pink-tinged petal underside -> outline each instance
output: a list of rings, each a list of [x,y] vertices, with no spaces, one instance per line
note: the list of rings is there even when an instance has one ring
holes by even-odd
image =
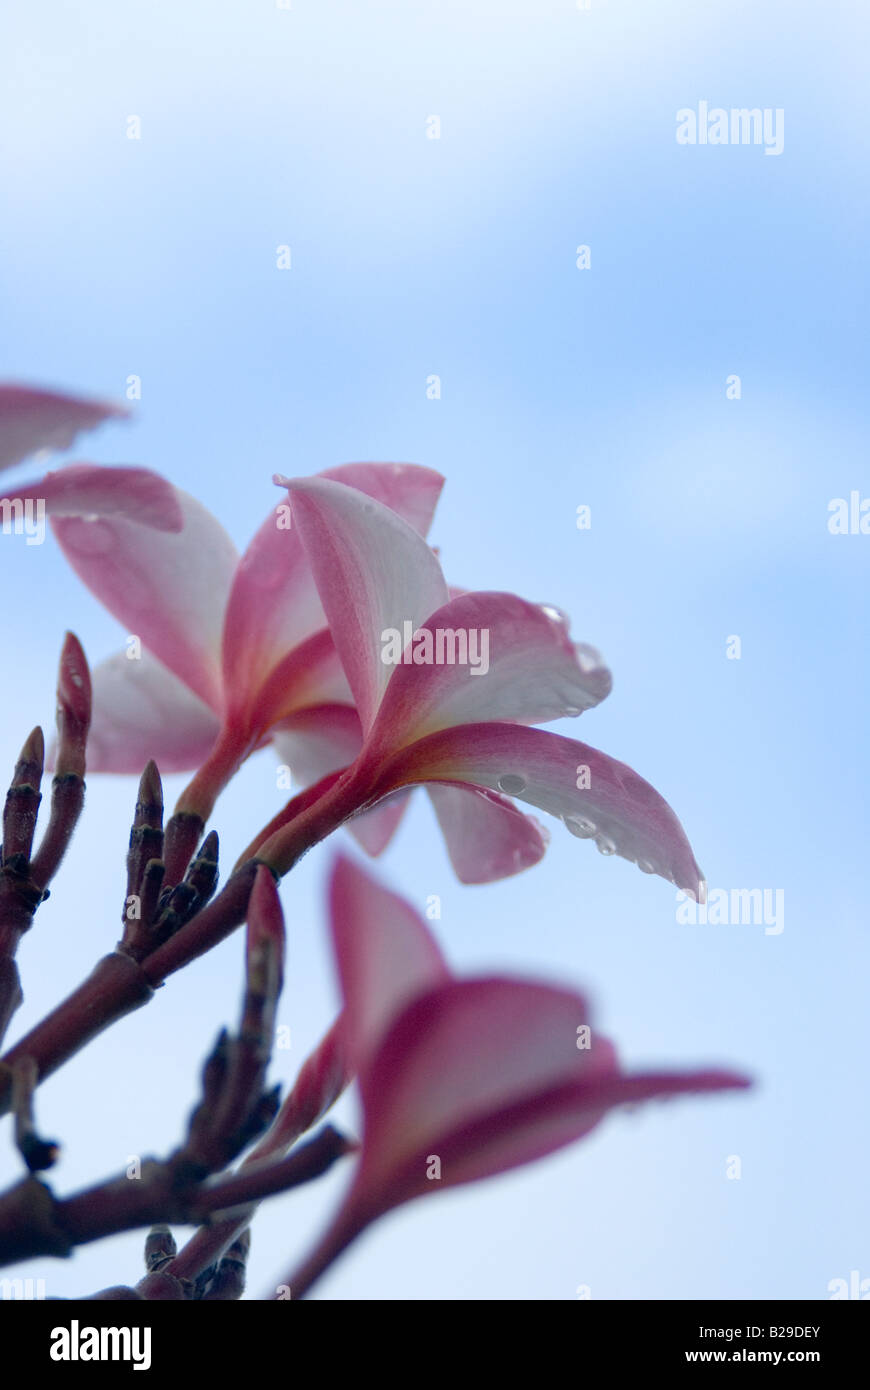
[[[373,809],[355,816],[346,823],[346,828],[365,852],[372,857],[376,857],[383,853],[396,833],[409,805],[410,792],[400,791],[385,799]]]
[[[534,724],[577,714],[599,703],[611,691],[611,674],[592,647],[572,644],[564,620],[554,611],[507,593],[471,592],[450,601],[419,626],[418,635],[404,650],[401,664],[394,667],[367,745],[375,757],[439,729],[491,720]]]
[[[383,768],[379,788],[384,795],[400,786],[429,781],[463,782],[486,787],[523,800],[563,820],[576,837],[594,839],[604,854],[616,854],[638,864],[642,870],[660,875],[695,897],[703,878],[677,816],[653,787],[627,766],[585,744],[551,732],[513,724],[487,723],[440,731],[402,751]]]
[[[629,1075],[614,1074],[597,1081],[564,1084],[534,1098],[505,1106],[496,1116],[487,1115],[460,1128],[444,1138],[439,1152],[451,1175],[447,1185],[473,1181],[535,1160],[584,1136],[616,1106],[634,1105],[647,1100],[668,1100],[681,1095],[699,1095],[749,1087],[751,1083],[744,1075],[721,1069],[680,1072],[658,1072]],[[433,1186],[427,1181],[423,1191]]]
[[[232,710],[242,711],[281,658],[328,623],[297,527],[286,528],[287,498],[274,510],[252,540],[239,565],[228,604],[224,641],[224,673]],[[387,506],[422,535],[427,533],[444,479],[432,470],[409,464],[346,464],[318,475],[349,486]]]
[[[175,490],[169,482],[149,470],[130,467],[112,467],[89,464],[73,464],[49,473],[41,480],[14,487],[15,498],[22,500],[44,501],[46,514],[53,517],[86,516],[119,517],[162,531],[177,532],[183,528],[183,518]]]
[[[284,1101],[273,1126],[257,1147],[257,1152],[262,1155],[283,1151],[322,1117],[348,1085],[353,1075],[348,1061],[344,1017],[340,1015],[329,1031],[303,1065],[292,1089]]]
[[[69,562],[88,587],[116,618],[216,713],[222,713],[220,641],[227,598],[237,560],[236,550],[220,523],[199,502],[180,490],[175,490],[184,518],[183,529],[175,535],[154,531],[122,519],[53,519],[52,525]]]
[[[87,771],[140,774],[150,758],[155,760],[162,774],[195,770],[205,760],[219,732],[219,723],[214,713],[176,677],[144,650],[139,660],[130,660],[124,651],[97,666],[93,672],[93,713],[87,748]]]
[[[435,940],[421,919],[404,899],[384,888],[348,858],[339,855],[331,875],[329,901],[334,948],[345,1002],[344,1016],[349,1060],[352,1068],[360,1068],[372,1055],[395,1018],[412,999],[452,978]]]
[[[310,561],[320,597],[366,732],[371,726],[393,668],[382,661],[383,633],[394,628],[401,633],[406,620],[415,629],[448,600],[447,588],[435,555],[416,531],[386,506],[354,489],[324,478],[294,480],[290,488],[293,524],[298,527]]]
[[[459,881],[468,884],[483,884],[506,878],[538,863],[545,853],[550,833],[533,818],[521,812],[511,800],[493,791],[469,786],[432,782],[427,787],[444,837],[452,865]]]
[[[2,385],[0,389],[0,470],[11,467],[39,450],[61,451],[72,447],[79,433],[92,429],[110,418],[127,418],[129,413],[126,409],[109,403],[82,399],[15,385]]]
[[[577,1028],[589,1022],[587,1005],[580,995],[527,981],[494,978],[450,982],[413,1001],[391,1027],[373,1059],[360,1075],[365,1121],[363,1153],[355,1194],[359,1206],[382,1210],[428,1190],[490,1176],[545,1155],[587,1133],[612,1106],[645,1098],[746,1086],[746,1079],[731,1072],[666,1073],[633,1077],[620,1074],[612,1046],[592,1030],[590,1049],[577,1048]],[[441,1159],[441,1181],[435,1185],[427,1179],[427,1166],[432,1154]]]

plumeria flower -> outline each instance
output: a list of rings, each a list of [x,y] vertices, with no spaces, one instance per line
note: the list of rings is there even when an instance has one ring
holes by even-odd
[[[184,525],[177,535],[146,533],[123,518],[63,519],[52,524],[70,564],[97,597],[126,626],[132,645],[94,670],[94,709],[89,756],[90,771],[137,772],[152,757],[164,773],[199,769],[177,808],[207,821],[217,796],[250,752],[267,743],[278,729],[301,733],[303,743],[350,721],[358,726],[351,692],[333,644],[304,548],[290,523],[287,503],[274,508],[241,557],[218,520],[194,498],[176,488]],[[393,507],[414,534],[427,532],[443,482],[441,475],[412,464],[347,464],[324,474],[348,492],[356,490],[387,510]]]
[[[636,863],[642,871],[661,875],[695,898],[703,893],[703,877],[677,817],[661,796],[629,767],[578,741],[530,726],[590,709],[609,693],[612,678],[594,648],[571,643],[564,618],[556,611],[505,593],[464,593],[451,599],[436,555],[395,512],[323,476],[290,483],[293,522],[307,550],[322,603],[355,700],[363,735],[361,752],[343,776],[325,780],[318,798],[305,797],[282,813],[251,848],[281,874],[312,844],[348,817],[418,783],[434,789],[441,825],[453,825],[455,853],[470,870],[480,860],[491,878],[513,872],[529,853],[529,820],[519,813],[510,821],[501,809],[508,798],[518,799],[558,817],[575,837],[593,840],[604,855],[617,854]],[[493,834],[492,814],[479,814],[481,797],[498,802],[498,835]],[[465,652],[487,653],[477,668],[459,658]]]
[[[3,521],[23,526],[25,517],[33,518],[35,508],[52,518],[84,515],[122,517],[141,526],[170,532],[181,528],[181,517],[172,485],[149,470],[133,467],[112,467],[76,462],[49,473],[36,482],[19,483],[0,497]],[[7,470],[34,454],[70,449],[79,434],[112,419],[127,418],[128,412],[119,406],[8,384],[0,385],[0,471]]]
[[[198,770],[176,808],[206,821],[221,790],[249,754],[269,741],[303,786],[353,763],[363,743],[362,724],[332,639],[305,549],[283,503],[269,515],[241,558],[219,521],[192,496],[175,489],[184,521],[178,535],[144,534],[121,518],[75,519],[54,523],[57,537],[74,570],[139,643],[98,666],[93,673],[94,709],[88,754],[90,772],[136,773],[152,757],[164,773]],[[547,843],[547,832],[503,795],[479,788],[432,787],[431,792],[460,880],[484,883],[539,862]],[[443,483],[441,475],[413,464],[346,464],[321,475],[343,491],[359,491],[366,501],[399,517],[429,554],[425,540]],[[394,833],[404,808],[400,795],[353,819],[349,827],[368,854],[379,854]]]
[[[522,979],[496,977],[457,979],[452,975],[424,922],[405,900],[380,886],[344,856],[334,867],[330,890],[331,927],[343,998],[343,1042],[358,1079],[363,1115],[362,1146],[355,1177],[334,1221],[305,1265],[287,1280],[294,1299],[305,1295],[315,1279],[364,1228],[394,1207],[424,1194],[501,1173],[544,1156],[588,1134],[614,1107],[649,1099],[746,1087],[749,1080],[731,1071],[625,1073],[612,1044],[591,1026],[587,1000],[573,991]]]

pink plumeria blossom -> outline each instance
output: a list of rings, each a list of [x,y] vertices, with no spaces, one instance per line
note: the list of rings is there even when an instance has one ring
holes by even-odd
[[[86,584],[142,645],[141,659],[132,660],[122,651],[94,671],[95,701],[89,764],[92,771],[135,772],[152,756],[164,772],[200,769],[178,806],[207,820],[217,795],[245,758],[281,728],[316,739],[322,729],[348,719],[357,724],[353,699],[333,644],[303,545],[288,520],[286,503],[271,512],[241,557],[218,520],[194,498],[176,489],[184,525],[177,535],[146,534],[122,518],[57,520],[53,527],[69,562]],[[427,532],[444,479],[438,473],[414,465],[361,463],[341,466],[324,475],[400,513],[409,528]]]
[[[0,502],[43,503],[46,515],[57,518],[77,516],[124,517],[134,524],[167,532],[181,529],[181,516],[172,486],[149,470],[133,467],[114,467],[75,462],[45,475],[41,480],[15,484],[0,496]],[[129,412],[118,406],[9,384],[0,385],[0,471],[13,467],[36,452],[70,449],[79,434],[109,420],[126,418]]]
[[[122,518],[74,519],[53,523],[59,543],[79,576],[143,646],[137,660],[124,650],[94,670],[94,714],[88,753],[91,772],[135,773],[152,757],[164,773],[198,770],[177,807],[207,819],[221,790],[249,754],[269,741],[303,786],[352,764],[362,745],[362,725],[320,601],[305,547],[288,519],[286,502],[270,513],[241,558],[218,519],[194,498],[176,489],[184,526],[177,535],[145,534]],[[459,878],[466,882],[487,882],[539,862],[547,843],[547,833],[503,795],[478,789],[441,786],[429,789]],[[434,471],[411,464],[361,463],[340,466],[321,475],[343,492],[357,491],[372,505],[397,516],[430,556],[425,540],[444,479]],[[349,827],[367,853],[380,854],[396,829],[405,805],[401,793],[353,820]]]
[[[317,585],[361,720],[363,741],[359,756],[344,777],[325,787],[321,803],[306,804],[302,815],[278,817],[255,849],[281,873],[327,828],[330,811],[334,823],[418,783],[436,787],[441,823],[461,817],[462,854],[468,863],[486,861],[491,878],[517,871],[528,852],[529,818],[519,815],[510,823],[502,812],[508,797],[520,799],[561,819],[576,837],[593,839],[603,854],[617,854],[701,897],[704,879],[677,817],[661,796],[629,767],[578,741],[530,726],[590,709],[609,693],[612,678],[594,648],[571,643],[564,618],[555,610],[503,593],[464,593],[451,599],[436,556],[396,513],[327,478],[311,478],[291,483],[293,522],[306,546]],[[487,633],[488,663],[485,673],[455,662],[429,663],[441,633]],[[382,660],[385,632],[413,633],[397,666]],[[479,805],[498,812],[499,854],[493,857],[492,815],[469,816],[468,792],[477,792]]]
[[[591,1027],[588,1001],[573,991],[522,979],[495,977],[455,979],[425,924],[405,900],[382,887],[343,856],[333,870],[330,893],[332,935],[344,1001],[344,1042],[359,1082],[363,1114],[362,1150],[353,1183],[334,1221],[308,1261],[289,1281],[293,1298],[303,1296],[319,1273],[371,1222],[398,1205],[429,1192],[498,1174],[546,1155],[588,1134],[614,1107],[643,1100],[747,1087],[748,1079],[731,1071],[710,1069],[687,1072],[626,1073],[620,1067],[614,1046]]]

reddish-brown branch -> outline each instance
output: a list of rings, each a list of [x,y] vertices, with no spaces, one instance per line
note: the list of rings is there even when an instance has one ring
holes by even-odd
[[[260,863],[252,858],[235,871],[216,898],[200,911],[190,885],[209,875],[216,876],[216,865],[210,858],[213,836],[208,836],[184,883],[176,889],[156,920],[165,928],[165,913],[177,913],[170,926],[177,928],[151,952],[144,946],[142,932],[137,933],[136,960],[128,945],[100,961],[91,975],[75,991],[0,1060],[0,1116],[8,1109],[10,1089],[8,1064],[24,1054],[34,1058],[41,1081],[114,1022],[150,1000],[154,990],[170,976],[229,936],[245,919],[252,888]],[[281,868],[271,862],[266,865],[276,878],[313,844],[346,819],[351,799],[347,783],[332,787],[298,817],[301,824],[293,827],[292,844],[282,843]],[[152,905],[159,873],[154,860],[145,865],[142,899]],[[186,911],[194,914],[186,921],[172,905],[180,890],[186,890]],[[6,986],[11,998],[16,981],[9,979]],[[158,938],[163,934],[155,927]]]
[[[326,1125],[316,1136],[297,1147],[287,1157],[259,1168],[248,1169],[205,1188],[193,1205],[200,1219],[212,1214],[259,1201],[268,1196],[283,1192],[314,1179],[327,1171],[337,1159],[355,1150],[357,1146],[330,1125]]]
[[[12,1017],[23,1000],[23,994],[20,983],[20,978],[16,963],[12,958],[0,956],[0,1042],[2,1042]]]
[[[53,1166],[57,1158],[59,1147],[55,1141],[43,1139],[37,1131],[34,1116],[33,1097],[38,1078],[36,1064],[31,1057],[22,1057],[12,1066],[12,1095],[11,1100],[14,1118],[15,1144],[29,1171],[33,1172],[42,1171]]]
[[[37,1066],[40,1081],[56,1070],[82,1047],[111,1024],[147,1002],[153,996],[153,987],[140,967],[127,956],[116,951],[99,961],[92,973],[76,990],[0,1059],[0,1115],[8,1109],[11,1093],[10,1065],[23,1056],[32,1057]]]
[[[252,858],[260,856],[259,851],[268,842],[272,842],[279,832],[292,823],[299,827],[304,827],[310,833],[318,819],[324,803],[331,807],[331,792],[346,774],[339,772],[334,772],[327,775],[318,782],[298,793],[282,808],[251,842],[237,862],[236,869]],[[331,814],[323,822],[325,834],[338,827],[335,817]]]
[[[31,1176],[0,1197],[0,1265],[43,1255],[66,1255],[73,1248],[117,1233],[163,1222],[200,1222],[212,1215],[286,1191],[318,1177],[354,1146],[328,1125],[319,1134],[279,1162],[203,1185],[204,1173],[191,1165],[184,1149],[165,1162],[147,1161],[137,1179],[119,1177],[63,1199],[57,1199],[43,1182]],[[161,1271],[179,1277],[173,1261]]]
[[[8,1109],[10,1091],[9,1064],[24,1054],[35,1058],[41,1081],[113,1023],[149,1001],[154,991],[167,977],[225,938],[244,921],[257,864],[252,864],[231,878],[215,900],[140,964],[119,950],[103,958],[83,983],[0,1060],[0,1115]]]
[[[232,1301],[241,1298],[245,1288],[247,1259],[250,1247],[250,1230],[246,1227],[236,1238],[228,1248],[219,1263],[208,1272],[206,1277],[199,1281],[197,1286],[198,1296],[202,1301]]]

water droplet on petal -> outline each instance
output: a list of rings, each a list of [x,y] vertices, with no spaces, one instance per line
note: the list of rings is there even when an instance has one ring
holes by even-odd
[[[639,859],[637,862],[637,866],[640,870],[642,872],[646,874],[654,874],[656,871],[652,863],[644,859]]]
[[[524,778],[518,775],[512,774],[507,774],[498,779],[497,784],[499,790],[508,795],[520,795],[526,790],[526,782]]]
[[[596,846],[600,853],[606,856],[613,855],[616,851],[616,845],[614,841],[607,836],[602,834],[596,837]]]
[[[567,632],[570,627],[570,621],[567,615],[560,609],[550,604],[540,604],[540,611],[552,622],[557,624]]]
[[[581,671],[585,674],[603,669],[603,662],[601,655],[597,649],[586,643],[575,643],[574,650],[576,659]]]
[[[564,823],[567,829],[577,838],[586,839],[593,837],[596,833],[597,828],[594,822],[583,817],[569,816],[564,816]]]

